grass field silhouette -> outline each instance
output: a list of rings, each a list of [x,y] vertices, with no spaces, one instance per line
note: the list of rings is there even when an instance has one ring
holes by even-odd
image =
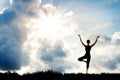
[[[13,72],[15,73],[8,72],[4,73],[0,73],[0,80],[120,80],[120,74],[118,73],[114,73],[116,74],[112,73],[114,74],[111,73],[107,73],[95,74],[86,74],[80,73],[74,74],[76,73],[71,73],[67,74],[69,73],[63,73],[65,74],[58,72],[52,71],[48,70],[50,71],[42,72],[30,73],[22,75],[18,75],[20,74]]]

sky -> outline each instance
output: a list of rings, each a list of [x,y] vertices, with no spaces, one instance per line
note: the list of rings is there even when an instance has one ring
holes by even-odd
[[[86,64],[78,61],[78,58],[84,55],[85,53],[84,47],[82,45],[79,40],[78,34],[80,34],[84,43],[86,43],[86,40],[89,39],[91,40],[91,45],[95,41],[97,36],[100,35],[100,37],[96,45],[92,48],[91,55],[92,56],[90,64],[89,73],[103,73],[101,72],[110,73],[120,73],[120,9],[119,11],[120,5],[120,0],[1,0],[0,3],[0,72],[9,71],[14,71],[20,74],[51,70],[59,71],[63,73],[86,73]]]

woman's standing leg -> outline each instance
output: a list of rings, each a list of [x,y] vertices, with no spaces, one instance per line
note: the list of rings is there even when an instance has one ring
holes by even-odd
[[[90,54],[89,56],[87,56],[86,68],[86,75],[88,72],[89,66],[91,58]]]

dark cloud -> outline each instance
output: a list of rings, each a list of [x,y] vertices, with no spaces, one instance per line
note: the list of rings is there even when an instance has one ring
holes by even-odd
[[[59,41],[53,45],[50,43],[49,42],[44,44],[41,51],[39,52],[41,53],[40,58],[49,68],[49,69],[57,71],[64,72],[67,67],[68,69],[67,65],[68,66],[65,60],[63,59],[66,58],[68,51],[64,49],[64,47],[62,46],[64,46],[62,42],[60,41]]]
[[[14,3],[19,3],[21,2],[26,3],[24,2],[31,3],[36,2],[40,2],[42,0],[13,0]]]
[[[103,35],[100,36],[102,41],[99,42],[105,44],[106,43],[110,43],[112,39],[110,37]]]
[[[35,0],[33,0],[20,0],[23,2],[31,2]]]
[[[120,39],[116,39],[114,42],[116,45],[120,45]]]
[[[10,22],[16,18],[16,14],[15,11],[9,10],[11,9],[7,9],[2,13],[4,14],[0,14],[0,25],[5,25],[10,23]],[[2,26],[0,26],[0,27],[1,27]]]
[[[7,9],[2,13],[4,14],[0,14],[0,69],[4,70],[8,70],[19,69],[20,67],[20,57],[21,49],[20,51],[21,47],[20,49],[21,44],[17,38],[15,37],[20,35],[16,35],[16,32],[14,31],[13,30],[10,25],[10,24],[16,17],[16,13],[13,11],[9,9]]]
[[[117,55],[107,56],[103,56],[99,57],[101,56],[97,57],[96,62],[95,64],[99,63],[101,65],[95,65],[99,68],[105,68],[110,70],[114,70],[118,68],[118,64],[120,64],[120,55],[116,54]],[[99,58],[99,59],[98,60],[98,58]]]
[[[21,52],[20,48],[21,50],[19,42],[14,38],[10,38],[8,39],[7,39],[6,43],[5,41],[3,45],[0,45],[0,69],[5,70],[10,70],[19,69],[20,67],[20,60]]]
[[[66,53],[63,49],[62,45],[60,44],[55,44],[55,46],[53,47],[48,46],[44,47],[41,51],[43,52],[40,52],[44,54],[41,55],[41,59],[45,61],[46,63],[46,61],[49,62],[56,60],[58,58],[62,58],[66,56]]]
[[[23,59],[24,60],[25,60],[26,63],[25,64],[27,63],[25,59],[26,56],[28,56],[23,53],[26,53],[22,51],[23,37],[21,32],[22,32],[20,28],[18,27],[23,25],[21,22],[21,25],[18,25],[18,22],[15,23],[14,21],[18,20],[16,19],[20,20],[16,17],[18,17],[17,13],[14,8],[16,7],[14,7],[10,8],[12,7],[9,8],[5,10],[4,11],[1,15],[0,13],[0,69],[3,70],[16,70],[20,69],[22,65],[24,65]]]
[[[119,64],[120,64],[120,54],[114,53],[115,54],[117,55],[113,55],[112,58],[108,59],[109,60],[105,63],[109,65],[105,65],[111,70],[117,69]]]

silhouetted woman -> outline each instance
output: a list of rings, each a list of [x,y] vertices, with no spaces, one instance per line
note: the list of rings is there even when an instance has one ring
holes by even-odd
[[[90,44],[90,40],[88,38],[87,43],[87,45],[84,44],[82,40],[80,35],[78,33],[78,35],[80,39],[80,41],[85,48],[86,53],[85,54],[85,55],[79,58],[78,57],[78,61],[82,61],[86,62],[87,66],[86,64],[86,75],[88,72],[88,70],[91,57],[90,53],[91,49],[96,43],[98,39],[100,36],[97,36],[96,40],[95,41],[91,46]],[[84,60],[85,59],[87,60]]]

